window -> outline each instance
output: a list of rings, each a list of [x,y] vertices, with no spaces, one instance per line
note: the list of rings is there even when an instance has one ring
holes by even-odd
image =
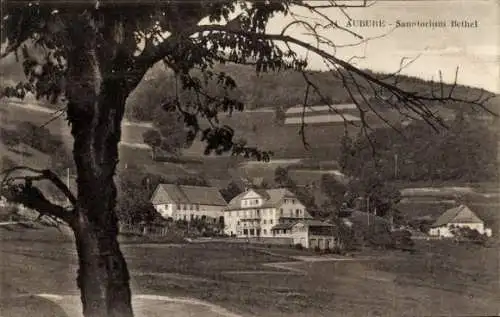
[[[266,235],[267,234],[267,230],[265,229],[263,229],[263,234]]]
[[[199,211],[200,209],[200,207],[197,203],[196,208],[196,210]]]
[[[263,223],[264,224],[266,224],[266,220],[264,218]]]
[[[258,205],[259,201],[260,200],[255,199],[257,200],[254,200],[254,204],[257,205]]]
[[[248,229],[243,229],[243,233],[244,235],[248,235]]]
[[[257,208],[256,213],[257,217],[260,217],[260,210],[258,209]]]
[[[283,216],[283,208],[280,208],[280,216]]]
[[[296,212],[296,217],[299,217],[299,209],[297,209]]]
[[[194,208],[194,206],[192,205],[190,205],[190,210],[193,210]]]
[[[183,204],[182,207],[183,210],[187,210],[187,205]]]
[[[292,203],[293,204],[295,204],[295,200],[293,198]]]
[[[243,206],[246,206],[247,205],[247,201],[245,200],[243,200]]]
[[[273,225],[273,220],[272,219],[269,221],[271,225],[272,223]]]
[[[181,209],[180,204],[177,204],[177,209],[180,210]]]
[[[284,199],[284,203],[287,204],[288,200],[286,199]]]

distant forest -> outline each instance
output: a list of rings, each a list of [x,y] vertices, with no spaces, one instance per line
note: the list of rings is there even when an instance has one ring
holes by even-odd
[[[291,70],[256,74],[253,68],[248,66],[228,64],[216,66],[215,73],[224,73],[231,76],[235,81],[238,88],[226,94],[244,103],[246,109],[255,109],[264,107],[279,108],[303,104],[306,86],[302,73]],[[130,121],[152,121],[156,112],[166,100],[175,96],[176,81],[172,73],[157,65],[147,73],[146,77],[130,96],[127,103],[126,116]],[[319,88],[321,95],[310,93],[309,100],[310,105],[322,104],[326,101],[331,104],[350,103],[351,99],[338,74],[331,72],[318,72],[309,72],[310,80]],[[401,75],[393,76],[383,74],[371,73],[375,76],[385,80],[390,83],[397,82],[400,88],[418,93],[429,92],[431,83],[421,79]],[[458,85],[452,92],[458,97],[470,98],[482,93],[480,89]],[[227,93],[220,88],[215,79],[207,81],[205,90],[207,94],[214,96],[221,96]],[[451,85],[440,85],[434,83],[433,90],[438,92],[442,88],[445,93],[452,89]],[[180,97],[185,101],[196,97],[185,91]],[[458,108],[460,105],[449,103],[448,107]],[[496,109],[496,104],[488,105]],[[204,81],[201,75],[200,80]]]
[[[361,177],[375,173],[380,173],[383,179],[412,182],[419,181],[449,181],[472,182],[497,181],[499,177],[498,166],[498,136],[496,130],[484,123],[474,120],[459,117],[453,121],[449,123],[449,127],[437,133],[424,122],[414,122],[406,128],[404,134],[400,134],[390,128],[378,129],[369,136],[358,139],[344,138],[341,147],[339,163],[345,173],[352,176]]]

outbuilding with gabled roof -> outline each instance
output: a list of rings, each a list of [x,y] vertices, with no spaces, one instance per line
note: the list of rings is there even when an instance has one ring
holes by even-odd
[[[432,225],[429,231],[429,235],[440,237],[454,237],[453,230],[455,228],[468,228],[473,230],[477,230],[480,234],[485,234],[491,237],[491,229],[485,228],[484,221],[477,216],[470,208],[463,204],[446,210]]]

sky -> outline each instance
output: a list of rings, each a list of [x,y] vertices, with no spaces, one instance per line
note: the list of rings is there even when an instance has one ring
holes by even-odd
[[[500,0],[376,0],[370,7],[346,9],[344,13],[336,7],[321,11],[340,25],[346,25],[348,18],[354,19],[381,20],[385,21],[385,27],[352,27],[348,29],[360,35],[365,39],[361,44],[347,47],[338,47],[335,51],[322,47],[344,60],[349,60],[354,56],[360,57],[351,60],[356,66],[386,73],[392,73],[399,69],[402,58],[416,59],[404,69],[401,73],[426,79],[439,80],[439,71],[441,71],[443,80],[452,83],[458,66],[458,83],[481,88],[500,93]],[[361,41],[345,31],[331,28],[320,33],[334,42],[337,46],[357,44]],[[447,26],[440,28],[417,27],[411,28],[394,28],[397,20],[404,22],[419,21],[446,21]],[[270,33],[280,33],[285,25],[291,21],[290,17],[277,16],[270,21],[268,28]],[[288,29],[287,34],[300,39],[313,43],[312,38],[304,34],[305,28],[293,27]],[[451,20],[467,20],[472,22],[477,21],[477,28],[453,28],[449,25]],[[320,70],[327,70],[322,59],[309,54],[309,68]],[[313,22],[311,14],[305,10],[294,10],[304,17],[306,21]],[[358,5],[361,0],[337,0]],[[4,72],[8,73],[6,65],[2,60],[1,65]],[[315,0],[310,3],[319,4],[324,1]]]
[[[379,0],[369,7],[345,9],[347,14],[352,20],[385,20],[385,27],[352,27],[348,29],[366,38],[372,38],[357,46],[340,48],[335,51],[336,56],[347,60],[354,56],[363,57],[351,60],[359,67],[390,73],[398,70],[402,58],[417,59],[402,71],[403,73],[421,78],[439,80],[439,70],[441,70],[443,81],[453,82],[458,67],[457,83],[481,88],[500,93],[500,0]],[[361,41],[345,31],[330,29],[322,31],[322,35],[333,41],[338,45],[355,44]],[[416,27],[410,28],[396,27],[396,20],[403,22],[412,22],[445,21],[446,26],[433,28],[425,27]],[[347,23],[348,17],[338,9],[328,9],[323,12],[343,26]],[[268,30],[273,33],[279,33],[285,24],[291,21],[290,18],[276,17]],[[477,22],[477,28],[451,28],[451,20]],[[310,37],[303,35],[305,29],[297,27],[286,32],[292,36],[311,41]],[[310,56],[309,66],[314,69],[326,69],[321,58]],[[311,21],[309,12],[301,11],[307,20]]]

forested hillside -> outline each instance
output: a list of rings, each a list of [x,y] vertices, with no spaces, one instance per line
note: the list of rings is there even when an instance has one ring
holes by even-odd
[[[306,86],[303,75],[299,72],[291,70],[256,74],[253,68],[247,66],[229,64],[216,66],[216,72],[223,72],[234,79],[237,88],[228,94],[231,98],[235,98],[245,104],[245,109],[250,110],[265,107],[273,108],[294,106],[303,103]],[[166,100],[175,96],[176,84],[174,76],[159,65],[158,65],[149,72],[141,83],[129,97],[127,104],[127,117],[132,120],[151,121],[156,109]],[[321,97],[311,90],[309,96],[309,104],[323,104],[327,101],[332,104],[345,103],[351,103],[349,94],[344,87],[340,76],[333,72],[309,72],[308,77],[320,89]],[[401,88],[418,93],[429,92],[431,83],[414,77],[402,76],[387,76],[387,74],[376,74],[372,74],[393,84],[396,80]],[[470,97],[482,94],[480,89],[458,85],[452,91],[458,97]],[[224,93],[217,84],[217,80],[208,80],[206,88],[206,93],[212,96],[223,96]],[[451,85],[439,85],[435,82],[432,87],[437,94],[441,89],[446,93],[451,89]],[[184,92],[181,96],[185,100],[196,97]],[[459,108],[461,104],[450,104],[446,106],[455,109]],[[490,108],[497,108],[496,103],[487,103]],[[475,110],[470,108],[465,110],[473,112]],[[183,91],[178,84],[179,91]],[[358,89],[352,89],[355,93]],[[375,107],[376,102],[372,100]]]
[[[413,182],[418,181],[449,181],[472,182],[497,181],[499,176],[498,172],[497,147],[498,134],[491,124],[471,119],[458,118],[449,123],[449,128],[436,132],[423,122],[415,122],[406,127],[401,134],[389,128],[385,129],[378,129],[367,138],[366,137],[356,140],[347,138],[342,141],[340,163],[349,175],[360,176],[369,174],[376,169],[383,175],[384,179]],[[376,148],[375,153],[372,148]]]

